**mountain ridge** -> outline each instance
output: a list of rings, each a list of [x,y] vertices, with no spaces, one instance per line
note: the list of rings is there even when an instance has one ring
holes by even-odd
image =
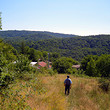
[[[57,34],[53,36],[53,33],[49,32],[44,32],[46,33],[40,32],[35,32],[31,34],[28,34],[32,32],[26,31],[21,31],[20,30],[21,34],[17,31],[18,33],[17,35],[20,35],[18,36],[13,37],[17,34],[13,32],[17,32],[16,31],[12,31],[12,33],[12,35],[10,31],[7,32],[7,33],[0,31],[0,35],[2,39],[3,38],[4,41],[7,42],[13,46],[17,49],[19,49],[21,42],[25,42],[25,45],[31,47],[29,48],[34,48],[34,49],[42,51],[55,52],[59,53],[62,56],[70,57],[74,58],[79,61],[80,60],[85,56],[88,55],[97,55],[106,54],[110,54],[110,35],[106,35],[102,34],[103,35],[97,35],[81,36],[77,36],[69,37],[72,35],[70,35],[66,37],[66,35],[61,37],[61,35],[65,35],[64,34],[60,34],[60,38],[58,35],[59,35],[57,32]],[[1,35],[4,34],[5,36]],[[50,33],[52,34],[47,34]]]
[[[79,35],[69,34],[59,33],[46,31],[34,31],[20,30],[9,30],[5,31],[0,31],[0,35],[4,36],[4,35],[8,34],[10,36],[11,33],[11,37],[15,37],[13,35],[19,36],[24,35],[36,34],[41,33],[48,34],[49,36],[49,34],[56,37],[74,37]]]

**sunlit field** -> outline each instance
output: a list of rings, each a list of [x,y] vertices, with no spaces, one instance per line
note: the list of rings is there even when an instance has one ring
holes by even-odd
[[[28,76],[28,77],[24,79],[20,79],[16,80],[13,84],[10,84],[9,88],[6,89],[1,92],[3,94],[0,94],[0,109],[3,110],[23,110],[21,109],[30,110],[74,110],[109,110],[110,108],[110,94],[104,92],[99,88],[97,78],[77,77],[73,75],[70,75],[70,77],[72,81],[72,87],[69,95],[65,95],[64,92],[64,81],[67,75],[68,74],[56,74],[52,76],[48,75],[43,75],[39,74],[39,75]]]

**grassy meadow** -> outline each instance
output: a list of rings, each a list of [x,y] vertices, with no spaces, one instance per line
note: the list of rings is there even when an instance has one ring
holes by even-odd
[[[36,74],[38,75],[32,74],[34,75],[30,74],[32,75],[28,75],[22,79],[16,79],[12,85],[11,83],[7,89],[2,89],[0,93],[0,110],[110,110],[110,94],[108,91],[107,93],[103,91],[99,88],[98,80],[97,78],[81,77],[77,77],[74,75],[70,75],[70,77],[72,81],[72,87],[70,91],[70,94],[66,96],[64,93],[64,81],[67,75],[68,74],[57,74],[53,75],[45,74]]]

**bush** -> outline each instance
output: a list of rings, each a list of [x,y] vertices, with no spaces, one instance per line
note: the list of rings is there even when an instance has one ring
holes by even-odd
[[[7,87],[9,83],[10,84],[14,79],[14,75],[13,74],[8,72],[6,73],[2,72],[0,78],[0,89],[3,87]]]
[[[70,74],[74,74],[77,73],[77,69],[70,68],[66,70],[66,73]]]
[[[108,92],[110,89],[110,81],[107,79],[101,78],[99,81],[99,86],[104,92]]]
[[[0,54],[0,72],[4,71],[3,70],[3,66],[4,68],[8,63],[8,62],[4,56],[2,55],[4,54]]]
[[[48,69],[48,72],[51,76],[55,74],[55,73],[52,69]]]
[[[19,59],[16,61],[14,69],[15,69],[16,73],[16,75],[22,77],[22,73],[29,71],[28,72],[31,70],[30,64],[30,62],[28,58],[29,57],[23,56],[25,55],[21,55],[17,58]]]

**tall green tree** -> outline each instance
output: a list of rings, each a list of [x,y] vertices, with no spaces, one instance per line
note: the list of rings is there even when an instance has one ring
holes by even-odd
[[[55,52],[51,53],[50,51],[49,54],[49,61],[52,61],[53,62],[57,60],[57,59],[61,57],[59,53]]]
[[[21,41],[20,52],[21,54],[25,54],[26,50],[25,52],[25,48],[26,46],[24,40],[22,43]]]
[[[6,43],[2,42],[4,41],[0,39],[0,54],[4,54],[3,55],[6,59],[7,61],[8,59],[8,62],[14,61],[16,58],[15,53],[16,55],[16,50],[10,45]]]
[[[4,69],[2,68],[6,66],[8,62],[4,56],[2,55],[4,54],[0,54],[0,74],[3,70]]]
[[[85,73],[89,76],[98,76],[96,69],[96,64],[95,59],[94,61],[92,57],[90,61],[90,62],[87,63],[86,73],[85,71]]]
[[[91,59],[95,61],[99,58],[98,57],[97,55],[89,55],[85,56],[81,62],[81,70],[82,68],[85,72],[87,69],[88,62],[92,61],[91,60]]]
[[[97,67],[98,73],[101,74],[102,77],[110,77],[110,55],[101,55],[98,60],[96,65]]]
[[[48,59],[48,52],[44,51],[42,51],[43,59],[41,60],[47,61]]]
[[[28,55],[29,53],[29,59],[33,61],[38,61],[37,53],[35,49],[31,48],[30,47],[29,51]]]

